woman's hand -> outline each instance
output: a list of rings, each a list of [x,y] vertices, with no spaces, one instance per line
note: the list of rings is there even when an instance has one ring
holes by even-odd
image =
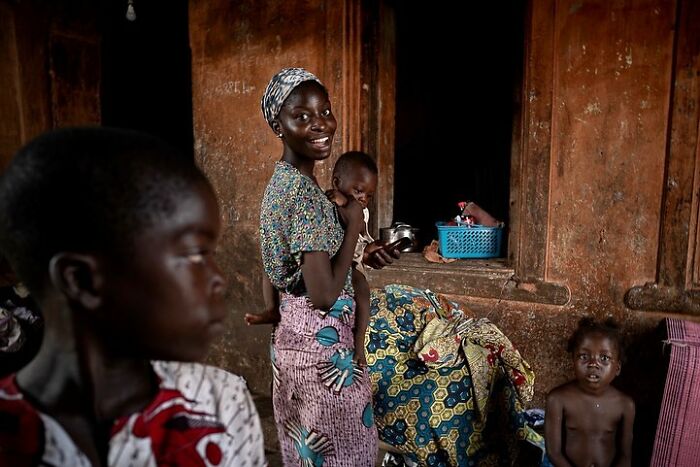
[[[399,250],[397,249],[386,250],[381,242],[376,241],[369,244],[365,249],[363,255],[362,262],[372,268],[377,269],[381,269],[386,266],[393,263],[394,259],[399,259],[401,254]]]

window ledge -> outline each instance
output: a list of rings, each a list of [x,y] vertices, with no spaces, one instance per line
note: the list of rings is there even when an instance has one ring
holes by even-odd
[[[515,277],[514,269],[506,265],[506,260],[502,258],[484,260],[466,259],[447,264],[431,263],[424,259],[421,253],[404,253],[398,261],[380,270],[368,270],[368,281],[371,287],[382,287],[389,284],[395,283],[430,289],[439,293],[548,304],[561,305],[567,304],[571,296],[568,288],[561,285],[539,281],[523,281]]]
[[[648,283],[642,286],[636,286],[629,289],[625,296],[625,303],[630,309],[634,310],[645,311],[643,310],[681,313],[693,315],[700,315],[700,290],[689,290],[678,287],[663,286],[653,283]]]

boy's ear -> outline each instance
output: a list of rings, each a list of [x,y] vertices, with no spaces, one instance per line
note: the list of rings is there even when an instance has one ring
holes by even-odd
[[[622,364],[620,361],[617,361],[616,366],[617,364],[616,375],[617,376],[619,376],[621,372],[621,368]]]
[[[80,303],[86,310],[95,310],[102,304],[102,298],[103,274],[100,267],[100,263],[94,255],[66,252],[61,252],[52,257],[49,264],[49,273],[52,284],[71,301]]]
[[[339,181],[339,177],[335,176],[333,176],[332,179],[332,184],[333,188],[337,190],[338,189]]]

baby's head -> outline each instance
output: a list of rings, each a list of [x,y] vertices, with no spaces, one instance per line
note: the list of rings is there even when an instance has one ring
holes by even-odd
[[[593,390],[606,387],[621,372],[621,366],[624,356],[619,327],[611,318],[601,323],[591,318],[583,318],[569,340],[567,350],[571,353],[577,380],[582,387]]]
[[[372,158],[365,153],[357,151],[352,151],[342,154],[335,164],[333,172],[333,187],[345,195],[353,198],[359,202],[365,209],[376,191],[378,179],[378,172],[376,164]]]
[[[212,337],[222,331],[224,280],[212,258],[220,227],[218,206],[211,186],[192,160],[182,157],[160,140],[137,132],[96,127],[57,130],[40,136],[19,151],[0,180],[0,248],[21,280],[26,284],[41,304],[51,308],[57,303],[66,304],[56,309],[70,309],[107,341],[111,348],[138,356],[187,360],[202,358]]]

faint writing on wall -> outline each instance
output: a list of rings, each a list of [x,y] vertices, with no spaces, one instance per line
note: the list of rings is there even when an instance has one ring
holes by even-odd
[[[213,93],[217,95],[247,94],[249,94],[256,90],[256,87],[244,81],[234,80],[236,81],[228,81],[221,84],[213,88]]]

